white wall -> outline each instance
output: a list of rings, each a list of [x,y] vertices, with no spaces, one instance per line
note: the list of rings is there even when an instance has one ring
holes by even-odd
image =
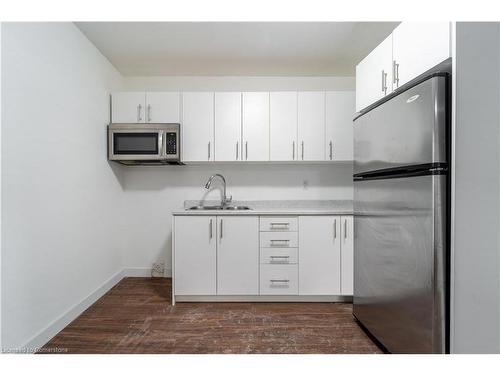
[[[215,173],[222,173],[226,178],[228,185],[228,194],[232,194],[235,200],[324,199],[352,199],[352,165],[348,164],[301,165],[255,164],[250,165],[218,164],[205,164],[180,167],[149,168],[139,167],[123,167],[126,208],[130,215],[125,215],[129,237],[128,248],[125,254],[124,263],[126,268],[137,269],[137,274],[149,274],[153,262],[165,262],[168,276],[171,270],[171,212],[181,207],[184,200],[202,199],[206,191],[203,186],[208,178]],[[166,91],[170,90],[189,91],[222,91],[226,90],[245,91],[300,90],[355,90],[355,81],[353,77],[239,77],[217,76],[161,77],[124,77],[124,87],[128,90],[137,90]],[[220,199],[220,193],[214,190],[206,199]]]
[[[173,91],[257,91],[320,90],[328,90],[351,91],[355,91],[355,77],[272,77],[258,76],[254,77],[250,76],[152,76],[150,77],[124,77],[124,87],[128,90]]]
[[[72,23],[6,23],[3,28],[2,53],[2,215],[2,343],[5,350],[28,344],[42,343],[48,338],[43,331],[46,327],[83,300],[122,269],[121,213],[122,189],[119,181],[121,169],[107,162],[105,127],[109,120],[109,92],[121,87],[122,77]]]
[[[454,222],[452,228],[452,306],[451,347],[453,353],[500,353],[500,181],[499,177],[500,165],[500,27],[498,23],[457,23],[454,53],[454,146],[454,191],[451,196],[454,201]]]

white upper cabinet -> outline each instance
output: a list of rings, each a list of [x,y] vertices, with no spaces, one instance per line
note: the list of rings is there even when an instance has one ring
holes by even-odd
[[[189,162],[210,161],[214,160],[214,92],[184,92],[182,96],[183,100],[182,111],[182,159]]]
[[[287,161],[298,160],[297,153],[297,92],[270,92],[270,161]]]
[[[112,123],[146,123],[146,118],[145,112],[146,110],[146,96],[145,92],[117,92],[112,94]]]
[[[241,92],[219,92],[215,94],[215,161],[235,161],[242,160],[241,155]]]
[[[278,92],[117,92],[112,94],[112,123],[181,123],[182,162],[232,162],[299,161],[352,160],[352,142],[353,92],[294,91]]]
[[[318,161],[325,160],[325,93],[323,92],[298,92],[298,159],[306,161]]]
[[[269,107],[270,105],[268,92],[244,92],[242,96],[242,147],[241,160],[248,161],[268,161],[270,149],[269,144]]]
[[[112,123],[180,123],[180,96],[179,92],[117,92],[112,94]]]
[[[451,56],[450,35],[450,22],[402,22],[393,32],[393,59],[395,64],[395,69],[394,84],[396,88],[401,86],[447,59]]]
[[[147,123],[180,123],[180,96],[179,92],[146,92],[146,102],[145,119]]]
[[[356,110],[359,111],[367,107],[381,98],[448,59],[451,55],[451,26],[449,22],[402,22],[391,34],[364,59],[356,66]]]
[[[355,113],[355,93],[350,91],[326,92],[326,128],[325,147],[327,160],[346,161],[353,161],[353,120]]]
[[[380,44],[364,59],[356,66],[356,110],[359,111],[392,92],[392,53],[393,43],[392,34]]]

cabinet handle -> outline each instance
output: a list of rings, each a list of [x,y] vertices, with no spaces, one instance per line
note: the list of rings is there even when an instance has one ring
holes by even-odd
[[[393,62],[393,83],[396,84],[396,87],[399,87],[399,65],[394,59]]]
[[[210,160],[211,156],[211,143],[209,140],[208,145],[208,160]]]
[[[336,219],[334,219],[334,239],[335,239],[337,238]]]
[[[213,237],[213,219],[210,219],[209,224],[209,239],[211,240]]]
[[[332,141],[330,141],[329,144],[329,157],[331,161],[333,157],[333,148]]]
[[[291,240],[285,239],[274,239],[276,240],[271,239],[270,242],[270,246],[275,247],[289,247],[289,241]]]
[[[270,262],[273,263],[289,263],[289,260],[290,256],[270,256]]]
[[[148,105],[147,108],[147,118],[148,120],[146,121],[151,122],[151,105]]]
[[[344,219],[344,239],[347,239],[347,219]]]
[[[304,141],[302,141],[301,144],[301,159],[304,160]]]
[[[236,146],[236,160],[238,160],[239,156],[239,141],[237,141]]]
[[[292,146],[292,160],[295,160],[295,141],[293,141]]]
[[[270,282],[273,283],[289,283],[289,280],[287,279],[271,279]]]
[[[221,219],[220,222],[220,239],[224,238],[223,237],[223,219]]]
[[[249,159],[248,158],[248,141],[246,141],[245,144],[245,160]]]
[[[142,109],[142,105],[140,103],[137,107],[137,120],[139,123],[142,119],[141,114]]]
[[[387,74],[383,69],[382,72],[382,92],[384,92],[384,95],[387,94]]]
[[[273,227],[278,226],[279,226],[287,228],[289,227],[289,223],[287,222],[280,223],[278,222],[276,223],[270,223],[271,229],[276,229]]]

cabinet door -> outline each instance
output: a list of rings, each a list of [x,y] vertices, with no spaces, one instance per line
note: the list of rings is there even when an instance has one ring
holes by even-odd
[[[222,92],[220,93],[215,93],[215,161],[236,161],[241,160],[241,92]]]
[[[112,94],[112,123],[145,123],[145,92],[117,92]]]
[[[246,92],[242,94],[242,118],[243,122],[242,127],[242,160],[251,161],[269,161],[269,92]]]
[[[442,62],[451,56],[450,37],[450,22],[402,22],[393,32],[393,58],[396,65],[394,81],[395,88],[401,86]]]
[[[275,161],[286,161],[297,160],[297,92],[270,92],[270,160]]]
[[[298,92],[298,130],[299,152],[298,159],[306,161],[321,161],[325,160],[325,93],[323,92]]]
[[[326,92],[326,128],[325,147],[327,160],[336,160],[353,161],[353,120],[355,113],[355,93],[348,91],[338,91],[336,92]]]
[[[359,111],[385,96],[392,91],[392,33],[364,59],[356,66],[356,110]]]
[[[181,96],[183,97],[182,114],[182,157],[183,161],[214,161],[214,94],[211,92],[186,92]]]
[[[174,253],[174,289],[176,295],[216,295],[216,244],[217,240],[216,225],[216,216],[175,216]]]
[[[258,217],[218,216],[218,223],[217,268],[217,295],[257,295],[259,292],[259,234]]]
[[[180,123],[180,96],[179,92],[146,92],[146,122],[151,123]]]
[[[340,216],[301,216],[299,219],[299,295],[340,295],[341,277],[341,243]]]
[[[341,231],[341,295],[353,295],[353,247],[354,227],[353,216],[341,216],[341,223],[342,226]]]

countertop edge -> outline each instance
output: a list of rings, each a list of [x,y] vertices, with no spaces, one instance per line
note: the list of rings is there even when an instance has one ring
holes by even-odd
[[[256,210],[238,211],[216,210],[208,210],[206,211],[176,211],[172,212],[172,216],[258,216],[300,216],[343,215],[354,215],[353,211],[344,210],[332,211],[268,211]]]

